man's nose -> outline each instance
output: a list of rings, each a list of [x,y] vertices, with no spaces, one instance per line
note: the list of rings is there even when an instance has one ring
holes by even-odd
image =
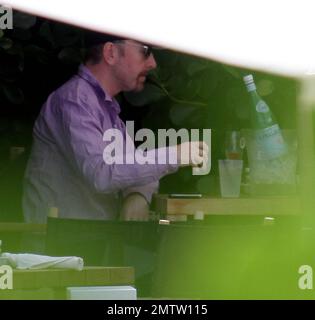
[[[155,59],[153,53],[151,53],[147,60],[148,67],[151,71],[151,69],[155,69],[157,66],[156,60]]]

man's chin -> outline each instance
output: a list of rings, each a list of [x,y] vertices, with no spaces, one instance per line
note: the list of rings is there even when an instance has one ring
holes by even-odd
[[[139,92],[143,90],[144,88],[144,83],[138,83],[137,86],[131,91],[138,92]]]
[[[137,82],[135,86],[133,87],[128,87],[130,88],[126,90],[126,89],[123,91],[128,92],[139,92],[143,90],[144,88],[145,83],[143,82]]]

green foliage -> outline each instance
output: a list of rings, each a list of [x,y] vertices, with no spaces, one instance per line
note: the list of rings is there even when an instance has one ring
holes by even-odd
[[[28,29],[35,25],[36,21],[36,17],[22,12],[15,11],[13,17],[14,24],[14,28],[23,29],[27,30]]]
[[[247,120],[247,111],[244,101],[246,93],[241,80],[242,73],[237,69],[207,60],[166,50],[156,50],[154,54],[158,67],[149,74],[149,78],[144,90],[138,93],[128,93],[124,96],[130,104],[137,107],[143,107],[154,108],[156,110],[149,112],[153,128],[159,118],[161,124],[166,123],[165,119],[167,119],[173,127],[200,128],[215,128],[216,126],[225,127],[226,120],[230,121],[234,117],[238,120]],[[233,115],[230,119],[221,119],[224,114],[229,114]],[[150,120],[146,118],[145,121],[146,125],[150,127]],[[167,105],[166,109],[161,110],[161,105]]]
[[[144,89],[141,94],[136,93],[132,92],[128,92],[124,93],[125,96],[129,103],[130,102],[133,106],[137,106],[139,107],[147,105],[152,104],[163,99],[166,96],[164,91],[158,86],[154,84],[150,83],[146,84]]]
[[[0,41],[0,48],[1,48],[6,50],[11,48],[13,43],[11,39],[3,37],[2,37]]]
[[[82,52],[83,36],[81,30],[70,26],[39,19],[33,16],[19,12],[14,12],[14,28],[11,30],[0,30],[0,97],[5,101],[8,105],[29,104],[30,102],[26,101],[27,97],[24,93],[25,89],[25,83],[23,79],[25,72],[24,68],[25,64],[31,64],[37,68],[38,64],[47,66],[56,64],[75,65],[82,61],[83,51]],[[33,81],[38,80],[34,78]]]
[[[24,95],[22,90],[21,89],[16,87],[13,85],[3,85],[1,89],[2,89],[5,96],[8,100],[14,104],[20,104],[22,103],[24,99]]]
[[[61,61],[66,64],[79,64],[82,60],[81,52],[79,48],[67,47],[65,48],[64,48],[59,52],[58,57],[60,60]]]

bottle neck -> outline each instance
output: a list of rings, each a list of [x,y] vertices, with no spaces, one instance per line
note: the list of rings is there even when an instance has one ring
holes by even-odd
[[[251,92],[256,91],[256,86],[254,82],[249,82],[251,83],[246,84],[247,91],[251,93]]]
[[[261,99],[257,92],[256,86],[254,82],[251,82],[246,85],[247,90],[251,97],[253,102],[256,103]]]
[[[249,90],[248,86],[247,89],[250,95],[252,101],[255,107],[256,107],[256,105],[261,99],[262,98],[258,95],[255,84],[253,84],[253,85]]]

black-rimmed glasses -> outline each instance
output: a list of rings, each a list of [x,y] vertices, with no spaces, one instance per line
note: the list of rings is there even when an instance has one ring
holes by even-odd
[[[127,42],[122,40],[117,40],[119,41],[114,41],[115,44],[122,44],[134,46],[142,48],[142,53],[145,59],[148,59],[152,53],[152,47],[147,45],[134,43]]]

